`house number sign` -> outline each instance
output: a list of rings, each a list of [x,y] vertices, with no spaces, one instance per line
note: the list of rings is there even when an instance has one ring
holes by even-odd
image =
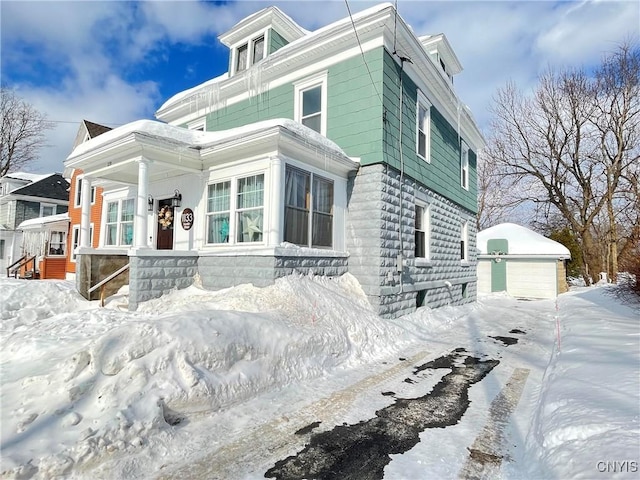
[[[187,208],[183,210],[181,217],[181,224],[184,230],[189,230],[191,229],[193,225],[194,214],[192,210],[193,209]]]

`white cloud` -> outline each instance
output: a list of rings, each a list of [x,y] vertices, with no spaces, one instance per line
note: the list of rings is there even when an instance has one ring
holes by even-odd
[[[119,2],[115,1],[75,2],[0,2],[3,82],[20,88],[19,94],[54,120],[79,121],[84,118],[99,122],[125,123],[140,118],[151,118],[154,111],[166,98],[160,98],[159,89],[175,91],[158,78],[145,81],[127,81],[127,74],[150,62],[166,62],[171,48],[176,44],[193,45],[216,41],[215,37],[246,16],[274,3],[304,28],[313,30],[347,16],[345,1],[243,1],[220,4],[174,1]],[[640,4],[636,2],[585,2],[413,1],[398,1],[400,13],[417,34],[445,33],[466,69],[455,79],[456,89],[464,102],[470,106],[481,126],[487,123],[489,107],[493,93],[508,80],[513,80],[525,91],[534,85],[540,72],[548,66],[576,65],[599,60],[603,52],[612,50],[618,42],[638,31]],[[76,133],[77,124],[58,124],[57,128],[47,135],[52,146],[44,151],[36,168],[40,171],[60,170]],[[46,82],[40,85],[15,82],[24,72],[37,73],[46,70]],[[354,14],[379,2],[350,0],[349,5]],[[188,68],[178,75],[191,75]]]

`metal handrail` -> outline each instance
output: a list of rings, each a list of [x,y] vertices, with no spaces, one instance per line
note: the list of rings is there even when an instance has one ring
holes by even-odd
[[[117,270],[93,286],[88,289],[88,294],[90,294],[97,289],[101,287],[100,294],[100,304],[103,308],[104,304],[104,295],[106,284],[115,278],[129,268],[130,264],[128,263]]]

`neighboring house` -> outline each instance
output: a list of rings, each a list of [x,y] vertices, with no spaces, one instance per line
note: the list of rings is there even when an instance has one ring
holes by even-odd
[[[76,147],[65,163],[66,168],[84,170],[83,190],[99,184],[105,191],[98,249],[81,240],[77,289],[87,297],[89,288],[127,264],[131,307],[174,288],[188,287],[197,273],[206,288],[217,289],[247,282],[262,286],[293,272],[327,275],[354,274],[378,314],[393,318],[425,305],[432,307],[470,302],[476,297],[476,153],[485,143],[467,107],[456,96],[452,78],[463,69],[444,35],[417,37],[390,4],[363,11],[310,33],[273,6],[248,17],[218,38],[229,50],[229,72],[170,98],[155,115],[162,122],[140,121],[115,129]],[[89,232],[90,223],[86,214],[80,230]],[[82,213],[90,211],[88,195],[82,202]]]
[[[504,291],[514,297],[534,299],[552,299],[568,290],[566,268],[566,262],[571,258],[569,250],[561,244],[520,225],[509,223],[504,223],[480,231],[477,236],[479,253],[478,258],[478,289],[480,293],[487,293]]]
[[[2,274],[6,273],[6,269],[21,258],[24,254],[22,244],[22,231],[18,228],[23,221],[64,213],[68,211],[69,184],[61,174],[35,174],[16,172],[5,175],[0,180],[0,266]],[[63,233],[66,242],[66,228]]]
[[[80,244],[80,231],[82,209],[81,208],[83,171],[79,169],[65,169],[65,177],[70,178],[69,213],[70,225],[67,246],[66,278],[71,280],[75,278],[76,268],[76,257],[75,250]],[[89,245],[96,249],[99,245],[100,228],[103,200],[103,188],[92,186],[90,190],[90,208],[89,212],[90,236]],[[111,130],[112,128],[85,120],[80,124],[76,138],[73,145],[73,149],[87,141]]]
[[[21,254],[27,258],[14,273],[21,278],[54,279],[66,279],[67,239],[69,228],[69,217],[68,212],[44,217],[40,217],[24,221],[18,226],[18,230],[22,232]]]

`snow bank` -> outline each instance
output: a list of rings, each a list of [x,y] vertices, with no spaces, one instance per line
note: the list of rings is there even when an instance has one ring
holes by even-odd
[[[8,476],[45,478],[68,474],[83,464],[109,453],[132,451],[146,444],[151,435],[170,434],[170,426],[181,422],[186,414],[219,409],[298,379],[315,377],[338,367],[362,362],[391,353],[414,336],[397,323],[381,321],[372,311],[356,280],[348,274],[338,279],[287,277],[264,289],[246,285],[218,292],[205,291],[193,286],[149,302],[134,313],[95,308],[95,302],[84,302],[67,281],[33,282],[1,280],[3,355],[1,367],[4,405],[2,413],[2,468]],[[414,331],[427,330],[419,314],[411,322]]]

